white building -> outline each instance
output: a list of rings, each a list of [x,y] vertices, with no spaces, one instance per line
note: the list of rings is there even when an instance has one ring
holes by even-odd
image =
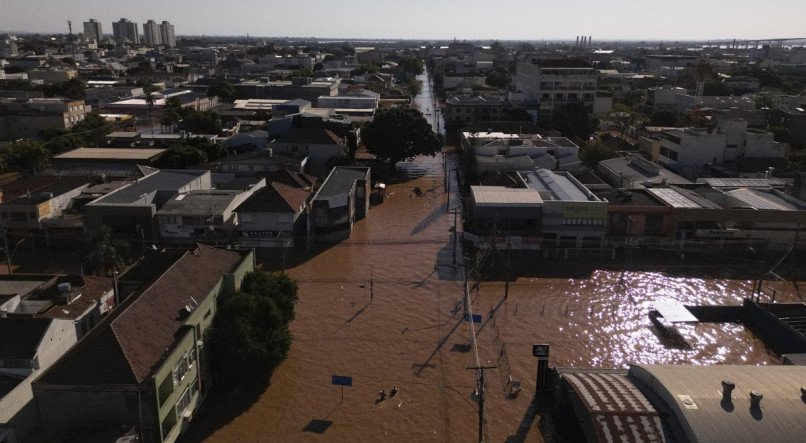
[[[786,146],[775,141],[772,133],[748,128],[746,120],[736,119],[721,120],[715,129],[698,129],[690,128],[663,130],[660,135],[661,141],[659,162],[686,177],[696,177],[710,165],[717,165],[736,162],[746,158],[786,158]]]
[[[477,174],[481,174],[489,172],[510,172],[528,170],[539,168],[567,170],[574,170],[580,166],[579,155],[579,147],[570,140],[564,137],[544,137],[534,134],[514,134],[499,132],[484,132],[480,133],[462,132],[460,142],[466,152],[474,156]]]
[[[167,21],[163,21],[159,26],[161,39],[162,44],[168,47],[175,47],[176,43],[174,26]]]
[[[513,80],[517,91],[524,92],[526,100],[535,101],[539,104],[538,122],[550,120],[555,112],[562,110],[566,105],[581,103],[592,113],[597,89],[597,72],[587,61],[576,59],[543,59],[530,57],[517,63],[517,73]]]
[[[162,44],[162,40],[161,29],[160,25],[152,20],[148,20],[147,22],[143,24],[143,29],[144,41],[145,45],[150,47],[157,46]]]

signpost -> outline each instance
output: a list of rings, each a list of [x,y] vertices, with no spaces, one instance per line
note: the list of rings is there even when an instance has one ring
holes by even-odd
[[[482,323],[482,315],[478,314],[473,314],[472,317],[472,322],[475,323]],[[464,321],[471,321],[470,315],[466,313],[464,315]]]
[[[332,385],[336,385],[341,386],[341,396],[342,394],[341,400],[343,403],[344,395],[344,386],[352,387],[352,376],[346,376],[333,374],[331,379]]]
[[[546,386],[546,378],[548,370],[548,363],[550,347],[548,344],[534,344],[532,347],[532,355],[537,358],[538,362],[537,366],[536,383],[536,387],[535,391],[536,393]]]

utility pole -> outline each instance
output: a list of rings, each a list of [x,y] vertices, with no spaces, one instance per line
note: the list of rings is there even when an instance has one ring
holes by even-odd
[[[455,209],[453,212],[454,212],[454,230],[453,261],[454,266],[456,263],[456,258],[458,246],[458,228],[457,224],[458,210]]]
[[[487,366],[477,365],[479,366],[469,367],[467,369],[477,371],[477,381],[478,403],[478,442],[481,443],[484,441],[483,434],[484,436],[484,409],[485,387],[485,370],[497,368],[494,366]]]
[[[505,298],[509,297],[508,296],[509,285],[510,277],[510,246],[510,236],[507,236],[506,251],[507,251],[506,262],[506,269],[505,292]]]

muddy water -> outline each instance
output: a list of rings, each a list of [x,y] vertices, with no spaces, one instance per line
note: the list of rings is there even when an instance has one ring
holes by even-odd
[[[412,181],[390,187],[388,201],[370,211],[368,218],[357,223],[350,239],[330,248],[288,272],[300,282],[300,299],[292,329],[294,340],[290,356],[273,375],[270,385],[253,406],[211,436],[208,441],[449,441],[464,442],[476,439],[477,415],[471,395],[476,373],[465,368],[476,364],[472,352],[461,352],[470,339],[469,324],[462,321],[463,283],[460,270],[454,268],[450,230],[454,218],[446,212],[441,156],[404,163]],[[739,324],[698,325],[682,332],[693,340],[692,350],[667,346],[653,332],[646,315],[653,301],[664,297],[687,303],[739,303],[750,291],[751,283],[744,281],[671,278],[660,273],[596,271],[585,279],[521,278],[510,284],[508,297],[504,298],[504,282],[484,282],[471,292],[474,312],[482,315],[483,322],[476,326],[480,359],[503,367],[487,374],[488,441],[503,441],[516,432],[526,416],[534,387],[535,360],[531,357],[531,343],[550,343],[552,365],[623,367],[628,363],[771,364],[778,359]],[[503,390],[508,366],[514,379],[523,381],[524,391],[516,399],[507,399]],[[331,374],[353,376],[353,386],[343,389],[331,385]],[[393,385],[401,389],[397,397],[375,404],[379,389],[389,391]],[[304,431],[312,420],[325,420],[331,425],[316,432]],[[778,300],[791,300],[795,297],[790,287],[778,286]],[[526,441],[540,441],[536,419]],[[426,192],[421,198],[411,194],[415,185]],[[506,346],[507,359],[499,358],[502,343]]]

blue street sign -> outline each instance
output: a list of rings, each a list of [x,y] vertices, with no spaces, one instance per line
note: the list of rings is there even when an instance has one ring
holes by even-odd
[[[352,386],[352,377],[348,376],[332,375],[332,385],[348,386]]]
[[[479,314],[473,314],[472,319],[473,323],[482,323],[482,316]],[[464,315],[464,321],[470,321],[469,315],[467,313],[465,314]]]

